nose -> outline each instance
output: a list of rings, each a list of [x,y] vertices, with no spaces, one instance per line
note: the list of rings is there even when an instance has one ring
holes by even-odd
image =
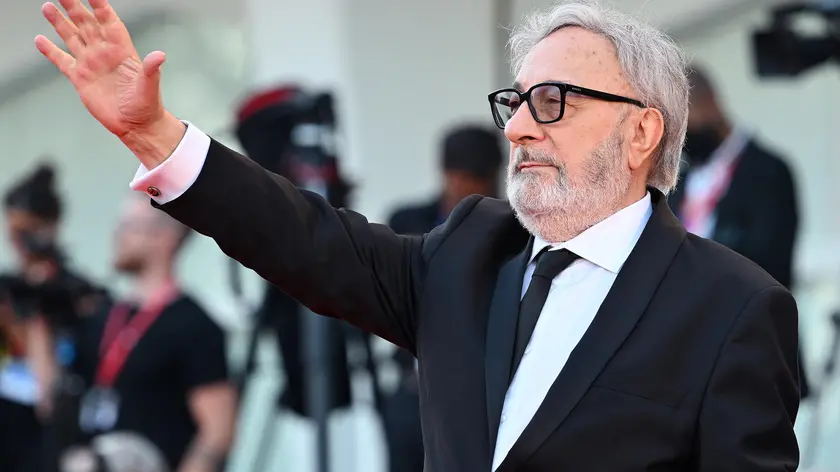
[[[543,127],[533,118],[527,103],[523,103],[509,120],[505,127],[504,133],[507,139],[513,143],[519,145],[531,144],[536,141],[539,141],[545,138]]]

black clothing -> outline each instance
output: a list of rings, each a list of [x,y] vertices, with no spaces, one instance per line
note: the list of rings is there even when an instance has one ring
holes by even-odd
[[[43,428],[32,406],[20,404],[0,397],[0,469],[4,472],[40,472],[41,439],[43,432]]]
[[[714,232],[711,238],[758,264],[782,285],[791,290],[795,283],[793,274],[794,254],[799,222],[797,192],[792,172],[783,159],[759,145],[755,140],[751,140],[738,158],[729,186],[720,199],[715,209],[716,221]],[[691,171],[689,167],[682,177],[678,186],[669,198],[669,204],[675,213],[680,217],[680,209],[685,199],[685,182]],[[801,398],[809,396],[809,386],[800,361]]]
[[[393,357],[400,369],[402,378],[394,392],[383,395],[383,406],[381,414],[386,435],[388,450],[389,472],[423,472],[424,451],[419,408],[420,402],[414,356],[403,348],[397,348]],[[388,225],[398,234],[419,236],[431,231],[445,220],[446,215],[441,214],[442,198],[437,198],[429,202],[399,208],[391,215]]]
[[[755,264],[719,244],[686,233],[660,192],[651,189],[654,212],[597,314],[536,413],[497,471],[530,471],[785,471],[797,468],[799,454],[793,426],[799,404],[797,357],[797,309],[792,295]],[[317,194],[301,190],[213,140],[199,177],[183,195],[164,205],[152,204],[203,234],[214,238],[222,250],[318,313],[343,319],[409,350],[419,358],[420,397],[427,472],[486,472],[490,469],[512,358],[516,316],[531,239],[505,201],[475,196],[465,199],[442,225],[423,237],[398,236],[385,225],[371,224],[356,212],[334,209]]]
[[[87,316],[91,316],[95,310],[107,304],[108,296],[106,291],[66,267],[62,266],[54,277],[38,286],[27,283],[18,275],[11,274],[0,276],[0,298],[8,296],[17,317],[24,319],[38,314],[44,317],[56,345],[56,360],[61,370],[66,368],[74,359],[78,348],[80,327]],[[0,470],[14,472],[22,471],[51,472],[55,469],[55,459],[64,426],[60,420],[65,414],[63,399],[55,392],[49,392],[53,397],[53,417],[43,424],[37,415],[34,407],[0,398]],[[0,339],[0,369],[3,360],[5,340]],[[5,351],[6,355],[17,354]],[[59,377],[64,374],[60,369]]]
[[[421,235],[429,232],[444,221],[447,215],[443,215],[441,211],[442,205],[441,199],[436,199],[430,202],[403,207],[394,212],[390,219],[388,224],[396,233],[404,235]]]
[[[114,430],[133,431],[145,436],[160,449],[173,469],[177,467],[198,430],[188,406],[188,395],[195,388],[227,380],[228,374],[224,332],[191,297],[182,295],[164,309],[132,351],[116,380],[114,387],[120,398],[119,415]],[[93,385],[99,363],[101,341],[110,310],[98,314],[84,327],[82,347],[73,368],[89,387]]]
[[[262,318],[268,322],[276,335],[286,378],[286,382],[279,399],[279,406],[290,410],[303,417],[309,417],[305,394],[307,366],[305,361],[302,331],[305,316],[317,316],[304,311],[301,305],[275,286],[269,285],[266,289],[263,305],[260,309],[267,311]],[[350,368],[347,357],[347,325],[339,320],[330,320],[328,339],[325,346],[328,351],[328,374],[332,388],[330,395],[330,409],[337,409],[349,407],[351,403]]]

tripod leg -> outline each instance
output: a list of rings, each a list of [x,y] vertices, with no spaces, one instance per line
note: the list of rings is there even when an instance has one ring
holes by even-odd
[[[252,471],[255,472],[264,472],[268,471],[269,460],[273,455],[269,453],[275,449],[274,444],[278,418],[278,415],[269,415],[269,416],[263,429],[259,446]]]

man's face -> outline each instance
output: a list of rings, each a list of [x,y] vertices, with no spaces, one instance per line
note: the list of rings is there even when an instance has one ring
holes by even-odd
[[[148,203],[138,198],[130,198],[123,207],[115,233],[114,246],[114,258],[113,263],[116,270],[120,272],[131,274],[140,272],[144,268],[149,257],[153,255],[156,238],[156,226],[155,215],[151,214],[154,209],[150,207]]]
[[[504,135],[511,141],[510,165],[508,169],[508,197],[523,225],[533,233],[551,242],[565,241],[621,208],[630,187],[632,176],[625,150],[626,137],[630,131],[628,105],[612,103],[569,93],[566,98],[565,111],[562,120],[549,124],[536,123],[527,106],[521,106],[507,124]],[[580,28],[564,28],[541,41],[525,59],[516,81],[521,92],[540,82],[558,81],[619,95],[635,97],[623,76],[614,49],[608,40]]]

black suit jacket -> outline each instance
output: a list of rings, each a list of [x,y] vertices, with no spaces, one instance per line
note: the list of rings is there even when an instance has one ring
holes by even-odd
[[[791,170],[781,158],[760,146],[755,140],[750,140],[738,160],[729,187],[716,206],[716,223],[714,233],[711,238],[757,263],[781,284],[790,290],[794,284],[793,265],[799,219],[796,186]],[[684,174],[678,186],[668,199],[671,207],[678,215],[685,198],[685,182],[691,168]],[[800,361],[801,398],[809,397],[810,389]]]
[[[598,313],[536,413],[498,471],[532,471],[787,471],[797,469],[798,451],[793,425],[799,402],[797,363],[797,309],[792,295],[755,264],[716,243],[687,235],[658,191],[652,190],[655,211]],[[400,236],[352,211],[335,210],[318,195],[294,188],[289,182],[213,141],[200,176],[186,193],[161,207],[169,214],[217,242],[221,249],[320,314],[344,319],[415,353],[419,357],[420,397],[427,472],[489,472],[510,369],[517,311],[530,240],[505,201],[475,196],[464,200],[443,225],[424,236]]]

